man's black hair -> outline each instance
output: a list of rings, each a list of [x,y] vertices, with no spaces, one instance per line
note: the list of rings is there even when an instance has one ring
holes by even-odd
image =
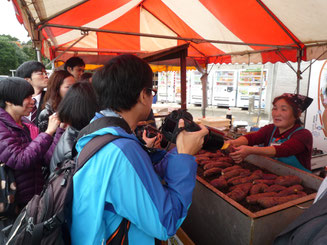
[[[32,73],[35,72],[41,71],[45,71],[45,66],[41,63],[37,61],[26,61],[17,68],[16,72],[16,76],[22,78],[31,78]]]
[[[97,95],[98,102],[100,109],[104,109],[108,108],[115,111],[130,110],[137,102],[140,92],[145,88],[152,88],[153,80],[153,74],[149,65],[143,60],[133,55],[121,55],[110,60],[103,68],[99,70],[93,75],[92,84]],[[149,93],[151,93],[150,89]]]
[[[14,104],[15,105],[22,106],[23,104],[24,99],[25,99],[30,96],[33,95],[34,91],[32,85],[25,80],[21,78],[15,77],[7,77],[9,78],[4,78],[0,79],[0,107],[4,109],[5,107],[5,102],[9,102]]]
[[[96,111],[98,110],[98,106],[97,106],[95,93],[92,86],[89,82],[78,82],[73,84],[68,91],[63,99],[60,103],[57,111],[60,121],[67,123],[76,129],[80,130],[89,124],[89,123],[94,116]]]
[[[69,70],[66,68],[70,67],[72,69],[76,66],[81,66],[79,67],[85,66],[85,63],[81,58],[77,57],[73,57],[69,58],[65,63],[64,68],[67,72]]]

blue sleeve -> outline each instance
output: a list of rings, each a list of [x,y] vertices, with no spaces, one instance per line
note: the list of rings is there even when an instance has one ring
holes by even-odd
[[[193,156],[185,154],[168,153],[166,156],[166,169],[164,177],[166,183],[163,185],[160,181],[153,167],[150,159],[147,153],[136,143],[123,144],[124,140],[118,140],[113,143],[119,148],[116,155],[111,161],[119,162],[111,176],[110,185],[111,191],[107,191],[106,202],[111,203],[116,213],[126,218],[147,234],[162,240],[165,240],[174,235],[186,216],[187,212],[192,200],[192,193],[195,186],[196,174],[197,165]],[[129,194],[126,195],[127,190]]]

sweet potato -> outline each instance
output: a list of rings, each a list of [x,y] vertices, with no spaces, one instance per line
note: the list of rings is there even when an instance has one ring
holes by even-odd
[[[263,174],[262,170],[256,170],[251,174],[254,174],[260,176],[262,179]]]
[[[232,191],[226,194],[229,197],[234,200],[238,202],[242,200],[246,197],[247,194],[242,190],[239,188],[237,188]]]
[[[251,187],[250,192],[251,196],[252,195],[264,192],[266,188],[267,190],[268,186],[268,185],[261,183],[257,184],[255,184]]]
[[[269,208],[273,206],[285,203],[289,201],[294,200],[298,198],[302,197],[306,195],[304,192],[301,192],[297,194],[288,195],[290,196],[276,197],[264,197],[257,200],[257,204],[258,202],[262,207],[267,208]]]
[[[225,157],[221,157],[217,158],[218,161],[227,162],[233,164],[231,163],[235,163],[234,162],[232,158],[228,156],[223,156]]]
[[[211,159],[208,157],[196,157],[196,161],[199,165],[203,165],[205,161],[207,161]]]
[[[235,186],[233,186],[229,188],[229,191],[233,191],[234,190],[237,188],[241,189],[246,195],[247,195],[252,186],[253,186],[252,183],[244,183],[246,184],[242,184]]]
[[[271,186],[269,185],[274,185],[275,184],[275,180],[260,179],[257,179],[253,181],[253,184],[259,184],[260,183],[265,184]]]
[[[217,174],[220,174],[222,169],[220,168],[212,168],[210,169],[209,169],[205,171],[204,171],[203,175],[207,177],[210,176]]]
[[[207,169],[209,169],[214,167],[225,168],[233,166],[229,163],[225,162],[209,162],[211,163],[207,163],[202,167],[206,170]]]
[[[242,178],[249,176],[252,174],[249,170],[248,172],[241,172],[239,176],[233,177],[227,180],[227,183],[231,185],[232,185],[233,181],[235,181]]]
[[[275,180],[275,184],[276,184],[288,187],[293,185],[297,185],[302,183],[301,177],[300,179],[298,176],[290,175],[288,176],[280,176]]]
[[[286,188],[285,186],[277,185],[273,185],[269,186],[266,190],[265,188],[265,192],[279,192],[286,189]]]
[[[252,195],[250,195],[246,197],[246,201],[250,204],[256,204],[258,200],[259,199],[263,197],[271,197],[276,196],[277,193],[275,192],[267,192],[265,193],[260,193]]]
[[[242,168],[240,169],[236,169],[223,174],[222,172],[222,174],[227,180],[233,177],[238,176],[242,173],[247,173],[251,171],[247,169],[242,169]]]
[[[230,171],[237,169],[241,169],[242,167],[238,165],[236,165],[229,167],[225,168],[222,172],[222,174],[224,174]]]
[[[274,174],[266,174],[264,173],[262,177],[264,179],[269,180],[273,180],[277,178],[278,176]]]
[[[205,157],[212,158],[217,157],[217,153],[207,152],[204,153],[196,155],[196,157]]]
[[[303,186],[301,185],[294,185],[292,186],[287,188],[279,192],[279,193],[276,195],[281,197],[283,196],[287,196],[293,194],[297,194],[298,192],[303,190]]]
[[[210,184],[219,189],[222,189],[227,187],[228,186],[227,182],[224,177],[225,176],[220,176],[220,177],[215,179],[211,181],[210,180]]]
[[[231,182],[231,184],[236,185],[247,183],[252,183],[254,180],[262,178],[261,177],[261,176],[257,174],[253,173],[250,176],[241,178],[239,179],[237,179]]]

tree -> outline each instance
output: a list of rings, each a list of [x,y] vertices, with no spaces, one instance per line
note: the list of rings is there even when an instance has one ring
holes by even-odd
[[[10,69],[16,69],[19,63],[19,60],[18,55],[20,54],[18,50],[19,49],[17,45],[11,40],[7,37],[6,36],[8,35],[3,35],[1,36],[0,37],[0,74],[5,75],[9,75],[11,74]]]
[[[10,70],[14,70],[21,64],[26,61],[31,60],[37,60],[36,53],[32,46],[31,40],[26,43],[22,43],[16,38],[9,35],[0,35],[0,75],[11,75]],[[47,64],[49,61],[48,59],[42,58],[43,63]]]

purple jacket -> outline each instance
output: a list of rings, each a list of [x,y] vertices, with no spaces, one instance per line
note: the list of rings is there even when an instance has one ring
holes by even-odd
[[[40,193],[44,184],[44,180],[41,167],[44,165],[48,166],[55,147],[64,130],[60,128],[57,129],[54,139],[53,137],[46,133],[40,133],[33,141],[31,138],[28,129],[19,127],[14,120],[4,109],[0,108],[0,161],[2,161],[8,166],[13,169],[17,185],[17,189],[16,198],[17,202],[20,206],[24,205],[36,194]],[[22,117],[23,124],[31,123],[27,118]]]

